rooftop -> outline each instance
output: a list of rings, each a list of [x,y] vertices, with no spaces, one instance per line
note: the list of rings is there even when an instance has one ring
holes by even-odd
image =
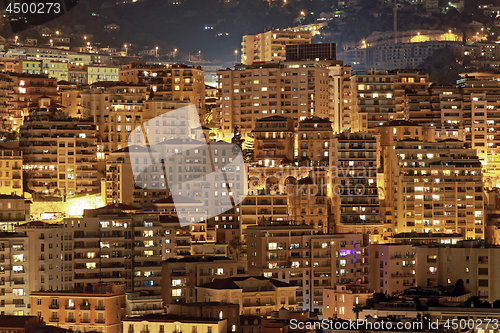
[[[147,315],[127,318],[122,319],[124,322],[131,321],[136,321],[140,322],[144,321],[155,322],[171,322],[192,323],[200,323],[213,324],[217,324],[221,321],[227,320],[225,319],[219,319],[204,317],[191,317],[179,315],[167,314],[151,314]]]
[[[244,289],[236,283],[241,282],[252,279],[263,281],[267,281],[276,287],[293,287],[290,284],[273,279],[268,278],[261,276],[251,276],[249,277],[233,277],[222,279],[217,279],[212,282],[200,285],[199,287],[203,288],[214,289],[222,289],[220,290],[229,289]]]

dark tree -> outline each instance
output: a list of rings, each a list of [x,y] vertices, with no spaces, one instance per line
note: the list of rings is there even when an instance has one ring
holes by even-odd
[[[243,251],[243,244],[238,236],[235,236],[230,242],[227,247],[228,255],[229,258],[238,260],[242,257]]]
[[[453,290],[453,296],[460,296],[465,294],[466,293],[464,283],[462,279],[458,279],[455,284]]]
[[[440,85],[444,85],[448,84],[455,85],[457,80],[460,78],[458,74],[465,72],[466,70],[463,66],[459,64],[450,46],[445,48],[434,51],[433,55],[429,57],[421,64],[417,67],[426,69],[427,73],[429,73],[430,81]]]
[[[233,135],[231,141],[232,143],[237,145],[242,149],[243,144],[245,140],[241,137],[241,134],[239,130],[238,126],[235,126],[234,130],[233,131]]]

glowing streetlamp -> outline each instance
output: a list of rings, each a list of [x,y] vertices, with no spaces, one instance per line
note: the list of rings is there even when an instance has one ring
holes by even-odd
[[[56,35],[59,35],[61,33],[58,31],[56,31]]]
[[[199,56],[199,61],[201,61],[201,50],[198,52]]]
[[[155,51],[155,56],[158,57],[158,46],[156,46]]]
[[[124,45],[126,52],[126,56],[128,56],[128,48],[127,44],[124,44]]]
[[[235,55],[235,62],[237,63],[238,50],[236,50],[234,51]]]
[[[84,40],[87,40],[87,36],[84,36]]]
[[[18,42],[19,37],[17,36],[15,36],[15,43],[17,46]]]
[[[176,58],[176,56],[178,49],[176,48],[175,47],[173,57]]]
[[[50,43],[51,47],[53,47],[53,40],[51,38]]]

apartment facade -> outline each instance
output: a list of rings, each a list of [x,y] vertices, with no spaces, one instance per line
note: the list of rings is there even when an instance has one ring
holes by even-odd
[[[337,284],[353,283],[368,286],[368,235],[356,234],[317,234],[313,226],[295,224],[288,221],[267,221],[255,226],[249,226],[247,230],[247,256],[249,275],[254,276],[262,276],[275,279],[289,283],[294,286],[298,286],[297,293],[298,308],[304,310],[315,310],[322,311],[323,305],[323,288],[332,288]]]
[[[329,76],[329,69],[330,63],[326,61],[305,61],[299,62],[262,63],[250,65],[238,65],[233,69],[221,70],[217,72],[219,88],[221,93],[220,103],[214,115],[213,120],[221,132],[217,139],[229,139],[237,125],[243,137],[248,135],[255,126],[256,120],[275,115],[294,119],[294,126],[298,126],[298,121],[303,120],[311,116],[330,117],[330,90],[331,80]]]
[[[38,107],[40,98],[48,98],[50,99],[45,101],[45,106],[57,103],[58,99],[57,84],[57,80],[54,78],[50,78],[46,75],[42,74],[9,73],[10,78],[12,81],[12,85],[14,92],[10,94],[11,98],[9,102],[10,106],[10,115],[12,118],[12,126],[13,130],[18,130],[23,123],[24,118],[28,113],[31,107]]]
[[[255,35],[245,35],[242,37],[241,50],[241,64],[250,65],[256,62],[281,61],[286,61],[286,45],[296,45],[311,44],[311,32],[307,31],[295,31],[291,30],[270,30],[264,33],[260,33]]]
[[[379,209],[379,201],[377,181],[379,158],[379,142],[376,136],[369,133],[344,133],[336,136],[331,140],[330,157],[332,195],[336,232],[365,233],[370,234],[370,239],[375,242],[381,240],[384,228]]]
[[[22,187],[23,183],[23,174],[22,170],[23,162],[23,157],[22,152],[17,148],[12,147],[0,146],[0,194],[23,196],[23,191]]]
[[[276,166],[287,162],[290,163],[294,158],[294,145],[295,141],[294,126],[293,120],[291,118],[280,116],[271,116],[256,120],[252,135],[254,139],[254,161],[265,167],[270,166]]]
[[[100,283],[96,284],[90,284],[84,288],[68,291],[39,291],[31,292],[31,314],[43,318],[46,323],[66,329],[83,332],[94,330],[105,333],[118,333],[122,332],[122,319],[125,318],[125,288],[124,284],[118,283]]]
[[[474,150],[466,148],[464,142],[453,139],[448,139],[437,142],[428,142],[412,139],[398,141],[395,149],[390,152],[391,165],[389,170],[385,170],[387,179],[392,179],[386,193],[386,202],[394,204],[392,232],[396,233],[407,232],[454,233],[461,233],[468,239],[484,239],[484,213],[483,186],[481,164]]]
[[[178,303],[192,303],[197,301],[195,287],[219,279],[224,279],[234,277],[248,276],[247,271],[247,262],[230,259],[224,257],[206,256],[191,256],[193,257],[175,258],[168,259],[162,263],[161,278],[163,300],[165,304]]]
[[[79,193],[91,193],[99,191],[99,180],[96,165],[96,127],[91,119],[75,119],[70,117],[62,111],[51,109],[32,109],[25,118],[20,130],[20,146],[24,159],[24,169],[27,173],[29,188],[40,195],[71,195]]]
[[[30,206],[32,203],[31,201],[20,196],[13,194],[9,195],[5,194],[0,194],[0,227],[1,231],[7,231],[11,232],[15,231],[16,227],[20,225],[30,221]]]
[[[123,332],[134,333],[143,332],[187,332],[210,333],[227,333],[227,319],[204,317],[195,318],[187,316],[181,316],[169,314],[152,314],[150,315],[126,318],[123,321]]]
[[[0,235],[0,314],[5,315],[29,315],[29,305],[30,303],[29,294],[33,287],[30,277],[32,267],[28,254],[30,250],[30,243],[26,234],[21,232],[2,232]]]
[[[370,244],[370,251],[369,262],[371,262],[369,279],[370,283],[370,287],[374,292],[378,292],[389,295],[401,294],[404,290],[417,285],[416,278],[416,260],[415,250],[412,245],[406,244]]]
[[[322,118],[315,116],[299,121],[297,130],[298,144],[298,153],[295,157],[309,162],[308,164],[312,166],[317,166],[329,164],[329,153],[330,141],[333,135],[332,122],[327,118]]]
[[[367,298],[372,298],[373,292],[371,289],[354,285],[336,285],[335,288],[323,290],[323,318],[333,318],[353,321],[357,320],[356,315],[352,309],[357,306],[365,306]]]
[[[356,132],[359,131],[368,131],[373,132],[377,126],[383,125],[383,123],[404,118],[405,112],[405,97],[409,92],[414,91],[424,90],[430,86],[428,74],[425,74],[417,70],[400,70],[388,71],[368,70],[366,71],[357,71],[353,72],[350,78],[351,82],[352,96],[352,109],[353,118],[351,121],[351,129]]]
[[[497,259],[500,253],[500,248],[487,245],[484,241],[480,242],[463,241],[453,245],[437,245],[419,246],[414,249],[416,261],[416,285],[423,287],[432,287],[439,286],[448,287],[456,284],[457,280],[462,279],[465,290],[482,299],[492,302],[500,298],[500,292],[496,285],[496,277],[499,273],[499,267]]]
[[[144,62],[132,62],[121,67],[119,80],[125,82],[136,84],[145,85],[149,87],[155,96],[161,96],[172,102],[187,102],[196,106],[198,113],[201,117],[205,115],[205,88],[203,67],[197,66],[190,66],[182,64],[171,64],[161,65],[155,64],[151,65]]]

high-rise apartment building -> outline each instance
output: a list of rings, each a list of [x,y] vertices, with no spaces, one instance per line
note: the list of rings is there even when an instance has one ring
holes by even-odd
[[[120,81],[148,86],[154,96],[163,96],[168,100],[174,102],[187,102],[195,105],[200,116],[204,116],[205,112],[205,88],[203,67],[198,66],[190,66],[182,64],[168,64],[164,65],[152,64],[147,64],[144,62],[133,62],[123,66],[120,71]]]
[[[330,141],[333,135],[332,122],[326,118],[322,118],[315,116],[303,120],[298,123],[297,135],[298,139],[298,153],[295,157],[300,160],[304,161],[307,165],[314,166],[327,165],[329,162],[329,153]]]
[[[306,61],[301,62],[264,63],[251,65],[238,65],[233,69],[221,70],[217,72],[219,79],[219,88],[221,92],[220,102],[212,121],[218,126],[221,132],[219,139],[225,139],[229,140],[237,125],[243,136],[247,136],[255,126],[257,119],[277,115],[292,118],[297,126],[299,121],[311,116],[330,117],[330,92],[331,80],[329,76],[329,62]]]
[[[369,70],[354,72],[351,77],[352,95],[352,104],[354,116],[352,120],[351,129],[354,131],[373,131],[378,126],[384,123],[392,120],[403,119],[405,115],[405,94],[411,91],[425,90],[430,84],[428,75],[416,70],[404,70],[386,71]]]
[[[265,192],[264,190],[259,192],[250,194],[240,203],[239,208],[240,213],[239,218],[240,223],[239,226],[242,240],[245,240],[247,236],[247,227],[254,225],[258,225],[260,221],[267,220],[283,221],[288,220],[288,195],[274,191]]]
[[[317,234],[313,226],[293,224],[288,221],[267,221],[255,226],[247,226],[247,257],[249,274],[257,276],[261,275],[289,283],[294,286],[298,286],[297,293],[298,308],[304,310],[316,310],[321,311],[323,307],[323,288],[333,288],[336,284],[354,283],[364,285],[368,285],[368,235],[356,234]]]
[[[29,294],[34,287],[30,278],[32,266],[28,254],[30,250],[30,243],[26,234],[21,232],[2,232],[0,235],[0,313],[8,315],[28,315],[29,311],[28,307],[30,303]]]
[[[125,283],[127,291],[147,291],[153,294],[160,294],[160,289],[162,250],[161,241],[165,235],[165,231],[160,220],[160,214],[141,214],[133,207],[119,206],[110,206],[86,212],[85,216],[80,219],[65,219],[64,231],[72,231],[72,240],[68,240],[67,250],[62,253],[73,266],[69,273],[73,278],[73,286],[78,287],[85,287],[88,283],[109,282],[116,282]]]
[[[307,31],[291,30],[272,30],[262,33],[254,35],[247,35],[243,36],[241,46],[241,63],[245,65],[250,65],[256,62],[281,61],[286,60],[286,45],[296,45],[311,44],[311,32]]]
[[[72,241],[72,232],[63,232],[63,225],[56,223],[47,223],[39,221],[33,221],[16,226],[16,231],[25,233],[29,241],[29,247],[26,254],[26,262],[29,267],[30,274],[29,279],[30,287],[30,291],[49,291],[56,290],[71,289],[73,277],[71,273],[72,267],[69,256],[64,257],[60,254],[64,251],[71,251],[73,247],[68,241]]]
[[[33,191],[41,195],[73,195],[79,193],[92,193],[100,190],[100,181],[96,167],[96,127],[91,119],[74,119],[58,109],[32,109],[24,120],[24,124],[20,129],[20,149],[23,153],[28,186]]]
[[[13,81],[8,74],[2,73],[0,76],[0,120],[1,118],[0,132],[2,136],[6,136],[13,128],[14,114],[11,114],[11,107],[10,101],[12,97],[11,96],[14,92]]]
[[[292,162],[294,158],[294,147],[295,139],[293,119],[286,117],[276,115],[255,120],[255,127],[251,133],[254,139],[254,161],[258,163],[261,166],[275,166]]]
[[[370,252],[369,262],[371,263],[370,268],[370,288],[377,292],[389,295],[399,294],[411,287],[417,286],[416,279],[416,261],[415,250],[412,245],[396,244],[371,244],[369,248]]]
[[[485,242],[469,241],[463,241],[454,245],[446,244],[422,246],[416,246],[414,249],[416,261],[415,271],[416,285],[423,287],[449,287],[455,285],[460,278],[463,281],[464,289],[472,294],[490,302],[495,301],[500,298],[500,293],[496,286],[496,280],[499,273],[500,275],[500,267],[496,259],[500,254],[500,247],[489,245]]]
[[[395,149],[389,152],[390,167],[384,170],[388,186],[385,195],[386,203],[394,205],[393,222],[390,231],[394,233],[409,232],[446,233],[460,233],[468,239],[484,239],[484,221],[483,180],[480,162],[475,150],[466,148],[464,142],[453,139],[448,139],[436,142],[429,142],[412,139],[398,141]]]
[[[370,234],[371,241],[380,241],[383,233],[383,223],[379,210],[379,202],[377,180],[377,169],[379,158],[378,139],[370,133],[343,133],[331,139],[330,158],[333,201],[332,205],[335,220],[336,232],[365,233]]]
[[[12,118],[12,130],[19,130],[19,128],[23,123],[23,119],[28,113],[30,108],[39,106],[42,100],[45,107],[57,107],[58,98],[59,98],[57,90],[57,80],[54,78],[50,78],[46,75],[40,74],[9,73],[10,78],[12,81],[14,92],[10,94],[11,98],[9,103],[11,106],[10,111],[10,115]]]
[[[23,162],[22,152],[16,147],[12,147],[0,146],[0,194],[11,194],[21,196],[23,195],[23,174],[22,170]]]
[[[319,233],[328,233],[329,227],[329,201],[327,195],[327,186],[326,171],[322,171],[316,169],[312,171],[313,177],[309,176],[298,180],[295,180],[289,177],[290,182],[286,186],[286,192],[288,196],[288,211],[289,219],[307,225],[311,225]],[[318,177],[313,176],[319,173],[323,174]]]

